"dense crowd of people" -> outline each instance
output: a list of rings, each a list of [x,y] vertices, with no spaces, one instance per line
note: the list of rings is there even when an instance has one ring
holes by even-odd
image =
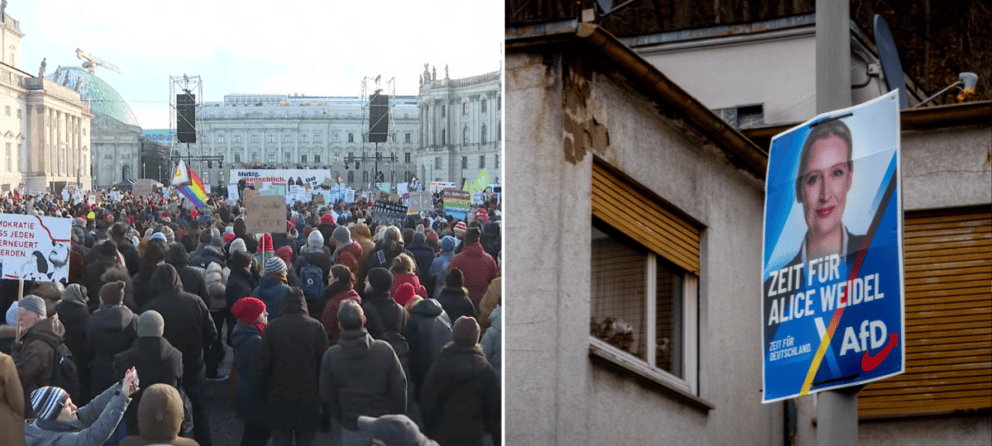
[[[374,224],[367,201],[328,206],[299,202],[287,207],[285,232],[248,234],[243,203],[211,198],[203,208],[191,208],[178,196],[137,197],[125,192],[119,201],[67,202],[54,195],[23,197],[10,194],[0,200],[3,213],[73,218],[67,282],[23,282],[0,279],[0,308],[7,315],[0,329],[0,445],[57,445],[212,444],[204,388],[207,380],[230,380],[238,418],[244,422],[241,445],[312,445],[318,430],[340,429],[343,445],[398,444],[478,445],[500,442],[501,348],[500,210],[495,199],[469,211],[465,222],[436,212],[409,215],[400,225]],[[234,354],[230,372],[224,368],[225,341]]]

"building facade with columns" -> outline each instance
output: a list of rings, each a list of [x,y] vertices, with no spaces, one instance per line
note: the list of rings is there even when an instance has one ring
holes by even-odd
[[[458,79],[445,78],[441,80],[426,72],[422,75],[418,106],[420,114],[420,149],[417,155],[418,175],[426,181],[449,181],[457,184],[474,181],[482,170],[486,169],[490,176],[490,183],[500,183],[500,158],[502,147],[501,125],[502,89],[501,70],[489,73]]]
[[[376,150],[380,155],[377,168],[384,174],[384,181],[392,184],[408,181],[414,174],[419,140],[417,96],[399,96],[390,99],[392,107],[388,142],[377,144],[366,142],[369,125],[367,114],[359,97],[338,97],[270,94],[228,94],[219,102],[205,102],[196,115],[196,143],[174,145],[174,155],[193,156],[193,167],[206,185],[229,184],[230,170],[257,167],[326,169],[355,189],[365,189],[373,178]],[[223,156],[223,163],[196,161],[197,156]]]
[[[20,40],[23,35],[16,20],[7,15],[0,25],[2,29],[3,59],[0,63],[0,132],[5,159],[0,168],[0,190],[9,191],[22,187],[25,191],[38,192],[59,190],[69,183],[80,183],[85,190],[91,187],[90,164],[90,122],[93,116],[76,91],[44,78],[45,61],[39,69],[38,77],[20,70]]]

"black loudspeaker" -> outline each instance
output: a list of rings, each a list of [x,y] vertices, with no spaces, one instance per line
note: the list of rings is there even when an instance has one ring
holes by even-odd
[[[177,128],[177,138],[180,143],[196,143],[195,120],[195,95],[191,94],[180,94],[176,96]]]
[[[388,95],[375,95],[370,101],[369,142],[379,143],[383,143],[387,141],[388,127]]]

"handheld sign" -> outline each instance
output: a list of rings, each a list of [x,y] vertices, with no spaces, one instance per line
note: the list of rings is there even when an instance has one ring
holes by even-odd
[[[407,206],[399,204],[392,203],[385,201],[375,201],[370,217],[369,222],[380,225],[392,225],[402,227],[404,219],[407,213]]]
[[[451,189],[444,189],[444,198],[445,216],[449,215],[461,220],[465,220],[470,207],[469,202],[470,197],[468,192]]]
[[[8,214],[0,214],[0,277],[13,280],[56,281],[67,279],[69,267],[69,250],[72,219],[66,218],[45,217]]]
[[[246,231],[253,234],[270,233],[287,233],[286,207],[283,196],[246,196],[245,200],[246,210],[245,225],[246,223]]]
[[[765,403],[836,388],[860,385],[902,373],[905,369],[905,351],[900,153],[899,99],[893,92],[867,103],[821,115],[773,138],[770,148],[766,190],[762,275],[762,309],[763,399]]]

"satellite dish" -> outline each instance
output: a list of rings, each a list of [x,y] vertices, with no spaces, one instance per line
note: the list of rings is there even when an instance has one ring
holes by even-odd
[[[903,72],[896,46],[885,20],[880,15],[875,14],[873,23],[875,38],[875,44],[877,48],[882,69],[889,91],[899,90],[900,109],[908,109],[908,104],[906,88],[903,76]]]

